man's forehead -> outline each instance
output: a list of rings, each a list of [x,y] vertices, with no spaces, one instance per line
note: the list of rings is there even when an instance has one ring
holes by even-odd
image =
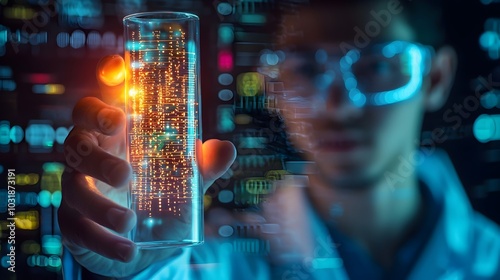
[[[288,15],[283,18],[281,29],[278,39],[278,44],[285,48],[295,47],[300,48],[305,48],[311,46],[329,45],[330,47],[339,46],[343,43],[355,43],[357,47],[361,47],[378,42],[385,42],[397,40],[412,41],[416,38],[414,32],[402,15],[390,15],[383,20],[379,18],[373,17],[374,10],[363,6],[349,6],[336,9],[320,10],[305,10],[293,15]]]

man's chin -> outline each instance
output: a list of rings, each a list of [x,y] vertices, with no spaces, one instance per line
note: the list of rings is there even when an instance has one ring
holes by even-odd
[[[364,188],[372,182],[375,176],[372,176],[369,171],[370,167],[362,162],[352,162],[349,164],[346,163],[340,164],[329,162],[328,163],[322,162],[316,162],[317,170],[317,174],[320,178],[328,184],[336,187],[345,188],[356,188],[354,189]]]

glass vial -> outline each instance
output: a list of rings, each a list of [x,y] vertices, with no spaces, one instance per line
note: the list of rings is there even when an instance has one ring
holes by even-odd
[[[124,42],[126,73],[125,92],[127,123],[127,157],[133,169],[133,179],[130,186],[129,199],[130,208],[137,214],[137,225],[131,232],[131,239],[141,248],[145,249],[184,246],[199,244],[203,242],[203,187],[196,159],[196,149],[201,137],[199,83],[199,20],[196,15],[178,12],[149,12],[129,15],[124,18]]]

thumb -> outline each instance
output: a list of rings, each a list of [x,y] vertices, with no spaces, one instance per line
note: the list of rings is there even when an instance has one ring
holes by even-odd
[[[232,142],[226,141],[222,141],[215,139],[211,139],[204,142],[201,146],[198,141],[197,149],[200,145],[201,147],[201,153],[197,153],[197,159],[203,179],[204,185],[204,191],[206,191],[213,183],[216,180],[228,170],[236,158],[236,149]]]

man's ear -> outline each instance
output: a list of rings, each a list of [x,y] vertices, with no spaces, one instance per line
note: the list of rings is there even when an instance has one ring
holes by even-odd
[[[425,109],[431,112],[439,110],[445,103],[448,97],[453,84],[457,66],[457,55],[455,50],[449,46],[445,46],[438,50],[433,60],[431,69],[429,75],[430,80],[429,81],[428,87],[425,93]]]

